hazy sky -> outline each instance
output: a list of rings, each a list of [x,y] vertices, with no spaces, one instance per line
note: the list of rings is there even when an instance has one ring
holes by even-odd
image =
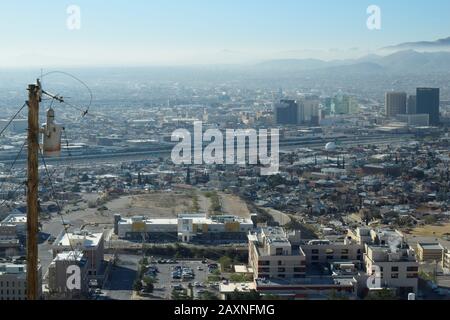
[[[315,57],[329,59],[361,56],[383,46],[409,41],[432,40],[450,36],[450,23],[448,16],[450,9],[450,0],[413,1],[409,0],[191,0],[135,0],[131,1],[109,0],[76,0],[70,1],[54,0],[3,1],[0,10],[0,66],[25,66],[114,64],[131,65],[234,63],[246,63],[273,58]],[[373,4],[381,7],[382,29],[378,31],[371,31],[366,27],[367,7]],[[67,7],[72,4],[81,7],[81,30],[71,31],[67,28]]]

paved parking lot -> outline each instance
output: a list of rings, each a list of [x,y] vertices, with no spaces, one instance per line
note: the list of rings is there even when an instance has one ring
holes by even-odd
[[[207,286],[209,273],[207,265],[202,263],[202,261],[189,261],[183,260],[173,264],[163,264],[159,263],[155,264],[158,268],[159,272],[157,275],[157,281],[152,299],[162,299],[166,300],[171,299],[173,288],[173,286],[181,284],[186,290],[190,284],[200,283],[204,285],[204,287],[200,287],[194,288],[194,297],[198,297],[198,290],[206,290],[213,291],[213,289],[205,288]],[[178,280],[172,278],[172,273],[175,269],[176,266],[190,268],[193,270],[195,277],[189,280]]]

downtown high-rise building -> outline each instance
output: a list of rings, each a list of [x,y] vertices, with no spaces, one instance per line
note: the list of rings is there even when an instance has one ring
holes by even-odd
[[[280,103],[276,103],[274,107],[274,116],[276,124],[283,125],[294,125],[298,123],[299,111],[299,107],[298,103],[294,100],[285,100],[280,100]]]
[[[407,114],[412,115],[417,114],[417,100],[415,95],[410,95],[408,96],[407,107]]]
[[[430,125],[434,126],[439,125],[440,121],[440,88],[417,88],[416,97],[417,95],[417,114],[428,114],[429,116]]]
[[[407,94],[404,92],[388,92],[385,96],[385,108],[386,116],[389,117],[394,117],[400,114],[406,114],[407,108]]]

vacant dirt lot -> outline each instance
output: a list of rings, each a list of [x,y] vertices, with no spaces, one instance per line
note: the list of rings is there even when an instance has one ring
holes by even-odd
[[[225,214],[235,215],[239,217],[246,218],[250,218],[250,212],[245,202],[240,198],[236,196],[228,194],[220,193],[219,194],[222,208],[222,212]]]
[[[415,229],[410,233],[415,236],[432,237],[442,238],[445,234],[449,234],[450,232],[450,223],[448,224],[444,224],[439,226],[437,225],[433,225],[421,227]]]

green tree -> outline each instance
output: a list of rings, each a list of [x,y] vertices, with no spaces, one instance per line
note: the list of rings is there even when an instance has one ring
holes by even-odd
[[[219,297],[215,294],[209,291],[205,291],[199,295],[199,299],[201,300],[212,301],[219,300]]]
[[[142,289],[142,284],[140,280],[135,280],[133,284],[133,290],[136,291],[141,291]]]
[[[261,295],[255,290],[253,290],[249,292],[239,292],[237,289],[227,297],[229,297],[229,300],[243,300],[256,301],[261,300]]]
[[[227,270],[230,270],[232,265],[233,261],[230,257],[226,256],[224,256],[220,258],[219,261],[218,261],[221,267],[223,272]]]

